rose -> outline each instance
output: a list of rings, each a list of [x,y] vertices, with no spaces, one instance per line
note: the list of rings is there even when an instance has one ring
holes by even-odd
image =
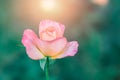
[[[36,60],[39,59],[41,59],[47,56],[51,57],[53,59],[59,58],[63,58],[69,56],[73,56],[77,53],[78,49],[78,42],[76,41],[68,42],[66,38],[64,37],[63,36],[65,28],[65,26],[61,24],[54,21],[46,20],[44,20],[40,22],[39,29],[39,36],[40,38],[37,37],[37,36],[32,30],[28,29],[25,30],[22,38],[22,42],[26,49],[26,51],[29,57]]]

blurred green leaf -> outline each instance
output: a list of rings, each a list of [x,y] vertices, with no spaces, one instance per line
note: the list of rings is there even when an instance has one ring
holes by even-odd
[[[39,60],[40,64],[40,66],[42,69],[43,71],[45,69],[45,65],[46,65],[47,58],[46,57],[44,58]]]

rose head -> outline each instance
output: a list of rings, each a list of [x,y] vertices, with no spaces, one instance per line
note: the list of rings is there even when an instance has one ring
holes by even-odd
[[[29,57],[36,60],[41,59],[47,56],[51,57],[53,59],[59,58],[63,58],[69,56],[73,56],[77,53],[78,47],[78,42],[76,41],[68,42],[66,38],[64,37],[63,36],[65,28],[65,26],[59,23],[53,21],[47,20],[43,20],[45,21],[41,21],[39,27],[39,36],[40,38],[37,37],[37,36],[32,30],[28,29],[25,30],[23,35],[22,42],[26,49],[26,51]]]

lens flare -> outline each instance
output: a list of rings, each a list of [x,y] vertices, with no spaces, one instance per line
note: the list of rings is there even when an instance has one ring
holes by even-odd
[[[42,9],[47,10],[45,11],[54,10],[57,6],[56,1],[54,0],[42,0],[41,3],[41,5]]]

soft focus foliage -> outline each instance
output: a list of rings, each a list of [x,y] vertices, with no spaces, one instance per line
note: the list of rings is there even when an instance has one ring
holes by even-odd
[[[79,50],[76,56],[56,60],[55,64],[51,65],[50,70],[50,72],[51,80],[120,80],[120,0],[109,0],[109,1],[108,5],[104,6],[99,6],[87,0],[83,0],[86,7],[79,8],[73,8],[69,10],[65,9],[66,10],[64,17],[62,16],[61,15],[56,17],[57,14],[53,14],[51,13],[47,16],[41,17],[44,18],[49,18],[65,24],[67,26],[66,29],[65,36],[70,40],[76,40],[78,41],[80,45]],[[18,0],[0,0],[0,80],[45,80],[45,75],[39,65],[39,61],[34,61],[28,58],[25,52],[25,49],[21,43],[21,39],[24,29],[29,28],[33,29],[37,32],[39,21],[41,20],[40,16],[44,15],[37,16],[31,19],[31,15],[35,13],[29,14],[26,11],[28,10],[21,11],[18,9],[19,13],[19,16],[15,13],[14,8],[18,8],[14,6],[14,5],[18,5],[20,0],[18,2],[14,2]],[[25,13],[26,17],[20,14]],[[75,12],[76,11],[76,14],[74,14],[70,12]],[[24,8],[26,9],[28,8],[31,10],[29,7]],[[72,16],[68,15],[70,14],[74,15]],[[79,1],[80,0],[75,0],[75,1]],[[73,2],[74,4],[74,0],[72,0]],[[65,6],[69,6],[71,5],[67,5]],[[85,13],[83,16],[83,12]]]

